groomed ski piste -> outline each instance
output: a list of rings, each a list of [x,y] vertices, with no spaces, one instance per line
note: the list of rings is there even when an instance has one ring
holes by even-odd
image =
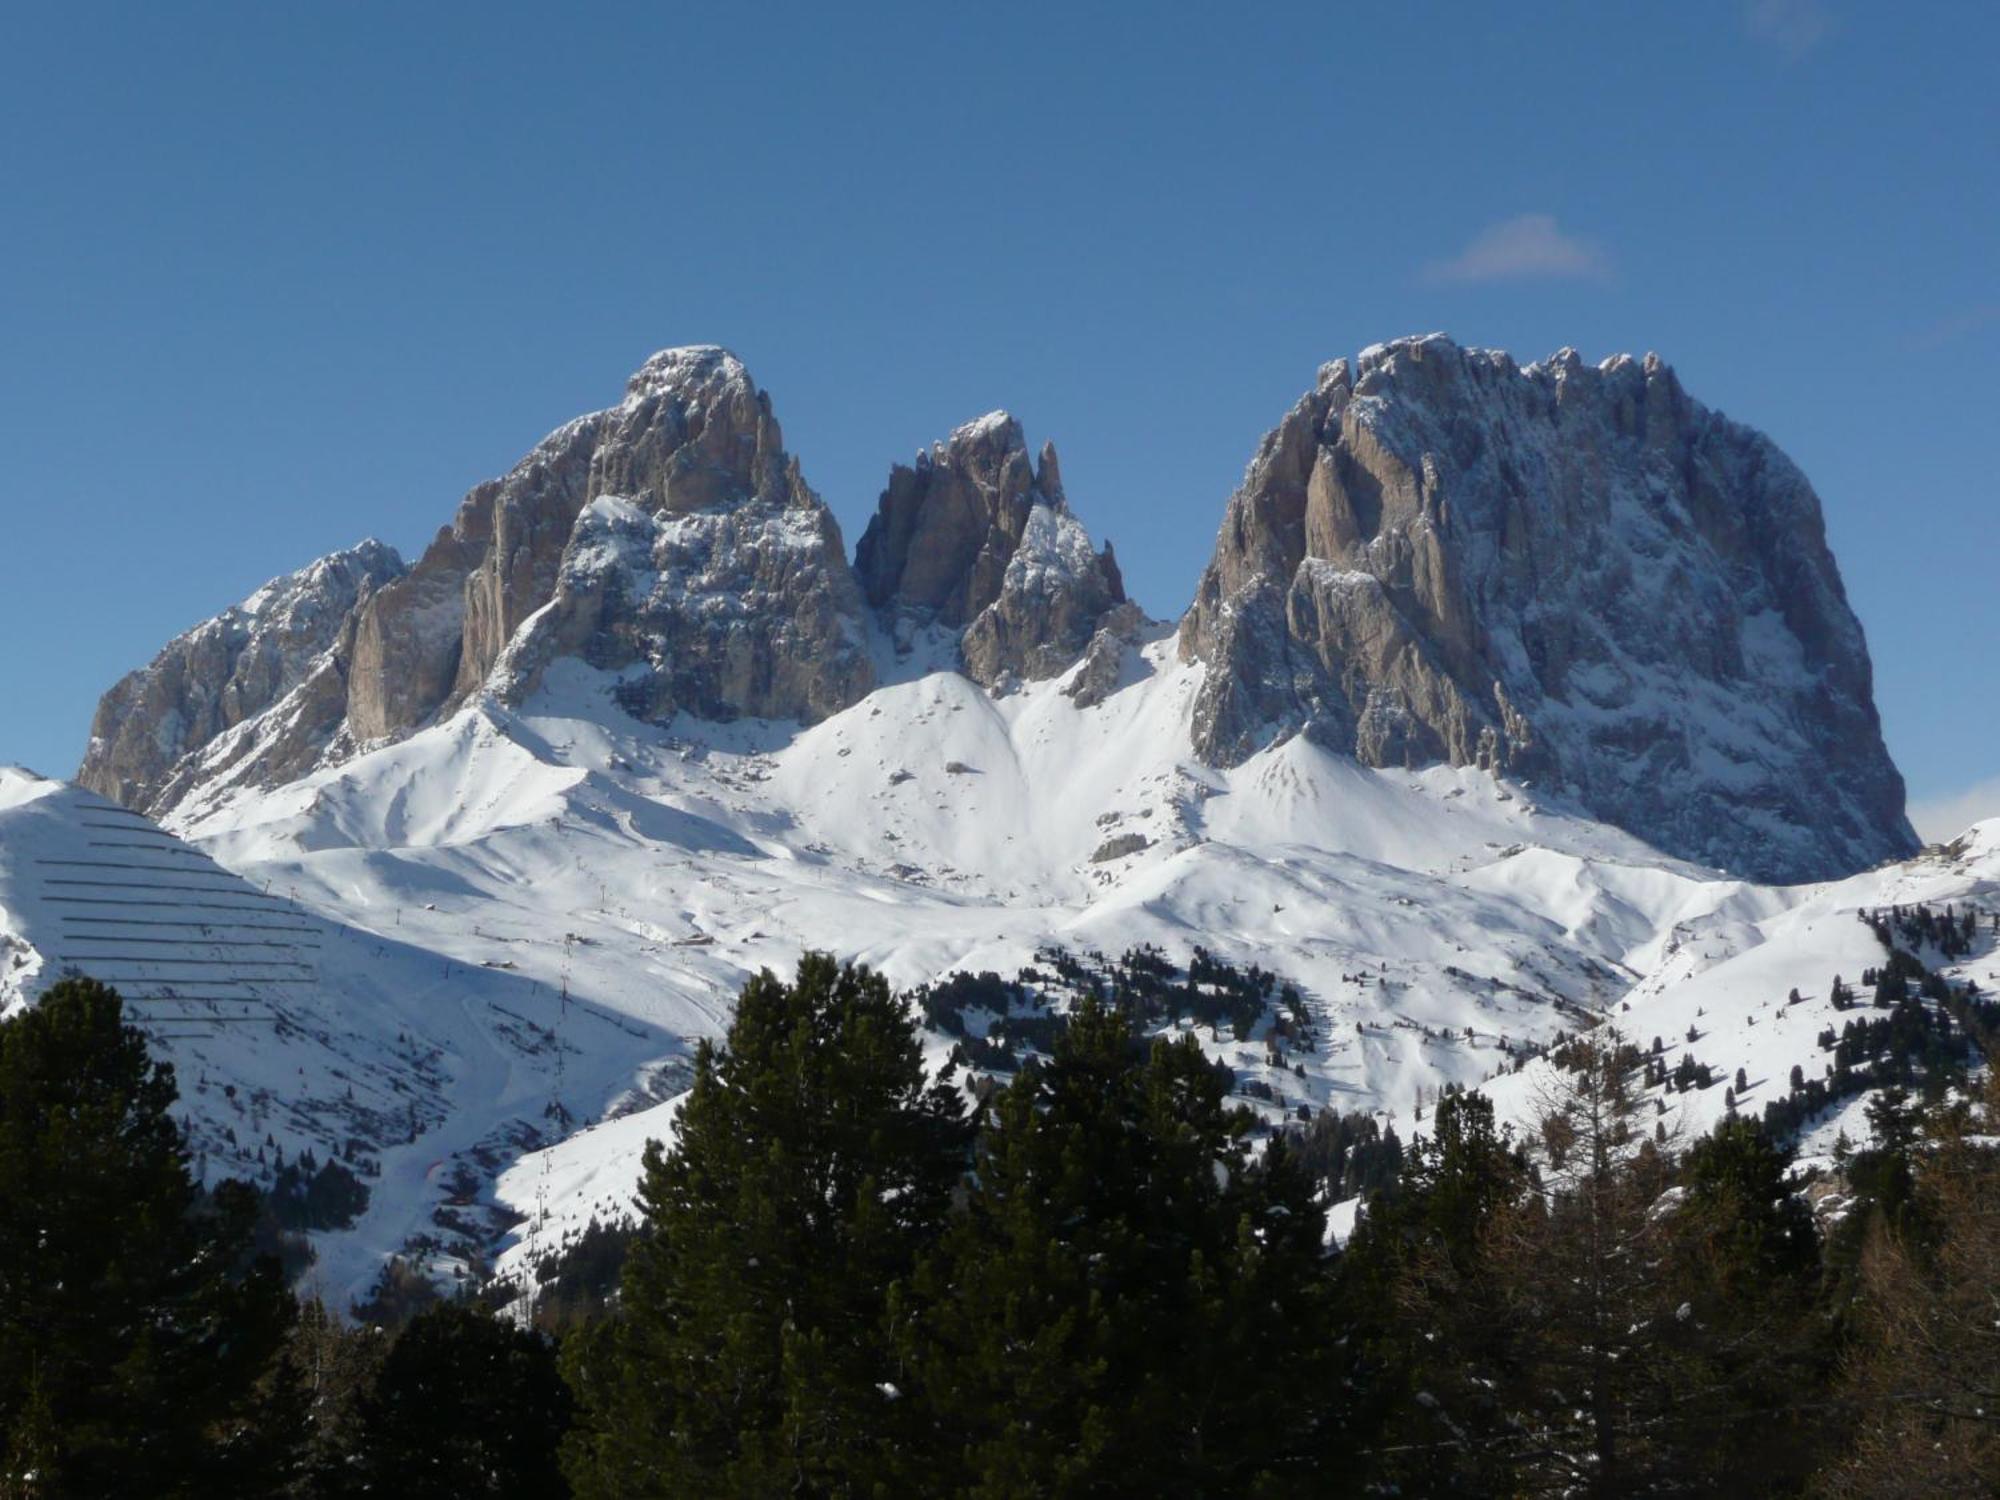
[[[1187,726],[1200,675],[1163,635],[1129,656],[1120,688],[1085,712],[1053,680],[993,696],[958,674],[901,658],[867,699],[816,725],[635,721],[614,704],[615,678],[564,659],[517,709],[481,697],[441,724],[274,790],[222,787],[181,807],[167,833],[140,831],[148,899],[191,882],[285,912],[317,945],[294,971],[242,970],[241,928],[157,929],[172,942],[120,953],[117,974],[157,987],[165,974],[235,976],[272,1014],[267,1022],[154,1024],[209,1176],[260,1169],[305,1150],[368,1162],[369,1208],[351,1228],[317,1235],[312,1283],[336,1307],[362,1297],[390,1255],[414,1256],[436,1277],[519,1271],[598,1218],[628,1213],[646,1140],[667,1138],[695,1043],[724,1032],[736,991],[760,967],[788,975],[805,948],[872,965],[902,988],[961,971],[1015,975],[1049,947],[1110,957],[1149,943],[1184,965],[1195,944],[1236,965],[1260,964],[1303,992],[1318,1044],[1273,1061],[1263,1037],[1198,1032],[1205,1048],[1271,1096],[1244,1100],[1272,1121],[1301,1107],[1378,1111],[1407,1138],[1441,1085],[1486,1086],[1507,1118],[1530,1119],[1545,1063],[1514,1071],[1519,1053],[1598,1018],[1750,1083],[1738,1107],[1758,1113],[1796,1065],[1819,1077],[1834,974],[1852,983],[1886,955],[1857,912],[1904,902],[2000,910],[2000,821],[1910,860],[1827,885],[1764,887],[1667,857],[1540,790],[1471,769],[1372,770],[1294,736],[1223,772],[1192,757]],[[0,771],[0,1004],[17,1005],[67,968],[110,963],[110,949],[77,943],[45,861],[87,856],[97,822],[142,823],[68,784]],[[1722,1085],[1668,1096],[1673,1125],[1691,1136],[1725,1113]],[[1855,1099],[1805,1132],[1808,1153],[1865,1133]],[[1991,929],[1983,920],[1972,955],[1945,972],[2000,987]]]

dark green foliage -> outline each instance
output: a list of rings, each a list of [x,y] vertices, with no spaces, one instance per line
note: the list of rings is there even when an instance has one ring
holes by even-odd
[[[1909,907],[1867,917],[1897,948],[1862,976],[1866,1005],[1821,1035],[1828,1077],[1793,1068],[1788,1096],[1679,1150],[1659,1094],[1725,1084],[1697,1057],[1629,1046],[1603,1027],[1553,1039],[1546,1113],[1524,1141],[1498,1128],[1489,1100],[1447,1087],[1407,1144],[1375,1116],[1301,1108],[1273,1130],[1229,1101],[1238,1079],[1206,1056],[1185,1023],[1257,1035],[1272,1051],[1315,1045],[1304,998],[1259,969],[1236,970],[1199,951],[1185,971],[1151,947],[1116,960],[1048,951],[1017,980],[961,974],[918,993],[926,1020],[986,1067],[975,1130],[953,1077],[927,1078],[912,1014],[874,974],[809,955],[790,985],[764,973],[746,988],[725,1045],[702,1048],[671,1152],[649,1151],[640,1224],[593,1224],[535,1268],[537,1317],[563,1344],[436,1296],[421,1239],[390,1260],[353,1329],[311,1304],[295,1320],[255,1246],[357,1210],[360,1178],[301,1155],[263,1203],[241,1183],[199,1192],[168,1110],[174,1090],[102,988],[73,980],[0,1031],[0,1494],[672,1496],[1856,1495],[1990,1492],[2000,1477],[1990,1418],[2000,1084],[1980,1096],[1968,1065],[2000,1035],[1995,1003],[1917,958],[1984,940],[1973,913]],[[1793,1174],[1788,1131],[1807,1115],[1867,1087],[1872,1146],[1836,1149],[1824,1242]],[[1325,1204],[1361,1194],[1368,1205],[1343,1253],[1324,1250]],[[1293,1075],[1274,1068],[1240,1084],[1275,1095]],[[1726,1098],[1771,1086],[1737,1071]]]
[[[1809,1276],[1816,1264],[1817,1238],[1809,1213],[1786,1178],[1792,1163],[1791,1150],[1753,1122],[1739,1119],[1724,1121],[1688,1151],[1680,1172],[1688,1191],[1688,1225],[1703,1236],[1700,1252],[1729,1275],[1749,1278],[1751,1283],[1769,1284],[1773,1278]]]
[[[1787,1094],[1766,1104],[1762,1118],[1767,1132],[1789,1138],[1830,1105],[1872,1090],[1917,1088],[1933,1099],[1980,1057],[1983,1040],[2000,1020],[2000,1008],[1972,993],[1954,993],[1939,976],[1899,950],[1881,970],[1870,970],[1878,1002],[1888,1012],[1846,1020],[1837,1034],[1829,1026],[1818,1038],[1821,1049],[1832,1054],[1832,1071],[1826,1079],[1808,1079],[1795,1066]]]
[[[1492,1104],[1481,1095],[1451,1092],[1439,1099],[1429,1136],[1418,1138],[1406,1156],[1399,1180],[1372,1201],[1337,1268],[1340,1318],[1355,1353],[1347,1382],[1354,1395],[1345,1414],[1349,1444],[1363,1451],[1374,1479],[1403,1486],[1406,1493],[1490,1493],[1508,1471],[1488,1455],[1514,1432],[1496,1378],[1513,1367],[1490,1273],[1488,1238],[1494,1215],[1519,1195],[1529,1179],[1525,1155],[1518,1144],[1496,1128]]]
[[[1372,1196],[1393,1185],[1402,1170],[1404,1147],[1392,1125],[1384,1127],[1374,1114],[1359,1112],[1340,1114],[1326,1108],[1302,1125],[1286,1128],[1287,1146],[1330,1201],[1340,1201],[1360,1195]]]
[[[419,1314],[397,1335],[360,1407],[350,1482],[356,1492],[412,1500],[454,1500],[458,1497],[564,1497],[570,1492],[557,1464],[558,1447],[570,1423],[571,1396],[558,1371],[555,1348],[544,1335],[503,1322],[461,1303],[442,1303]]]
[[[1092,952],[1080,957],[1053,946],[1036,953],[1036,965],[1009,982],[990,970],[974,975],[961,972],[916,990],[914,997],[927,1025],[957,1040],[956,1058],[964,1064],[987,1073],[1012,1074],[1030,1056],[1046,1057],[1066,1025],[1066,1007],[1091,998],[1127,1011],[1142,1032],[1184,1023],[1205,1026],[1218,1033],[1225,1025],[1236,1040],[1248,1040],[1262,1028],[1272,1055],[1280,1061],[1285,1050],[1312,1051],[1319,1043],[1300,990],[1254,964],[1241,969],[1197,946],[1183,972],[1158,948],[1141,944],[1112,961]],[[1276,1093],[1267,1083],[1246,1084],[1244,1094],[1275,1101]]]
[[[642,1232],[638,1225],[621,1221],[607,1223],[593,1217],[581,1233],[557,1252],[544,1257],[534,1269],[536,1325],[551,1330],[565,1330],[605,1314],[613,1304],[631,1248]]]
[[[579,1336],[566,1357],[583,1412],[568,1455],[571,1478],[582,1496],[835,1494],[872,1493],[909,1447],[904,1404],[881,1389],[895,1380],[886,1316],[889,1286],[905,1277],[941,1224],[965,1155],[959,1096],[945,1083],[927,1083],[910,1012],[877,975],[808,954],[790,985],[765,972],[744,988],[724,1047],[703,1046],[671,1151],[650,1150],[641,1197],[649,1231],[632,1248],[622,1284],[622,1319]]]
[[[1798,1391],[1824,1388],[1834,1373],[1836,1351],[1819,1308],[1821,1245],[1810,1214],[1789,1178],[1793,1152],[1754,1122],[1731,1117],[1693,1145],[1679,1165],[1678,1178],[1686,1194],[1672,1215],[1661,1274],[1689,1312],[1675,1323],[1674,1348],[1689,1383],[1676,1393],[1675,1424],[1683,1448],[1666,1472],[1732,1480],[1749,1493],[1794,1493],[1837,1434],[1840,1419],[1825,1406],[1798,1402]]]
[[[177,1095],[171,1067],[150,1061],[142,1035],[125,1025],[117,992],[93,981],[74,977],[57,983],[33,1007],[0,1025],[0,1446],[13,1473],[32,1463],[46,1494],[212,1495],[238,1492],[267,1482],[271,1454],[252,1420],[252,1394],[280,1345],[293,1311],[275,1264],[251,1258],[257,1194],[235,1182],[204,1194],[192,1180],[182,1135],[168,1112]]]
[[[1023,980],[1006,981],[990,970],[976,975],[958,972],[932,985],[921,987],[913,996],[928,1025],[958,1040],[956,1058],[972,1068],[990,1072],[1012,1072],[1026,1055],[1047,1051],[1062,1024],[1060,1016],[1051,1012],[1043,998]],[[978,1023],[968,1022],[966,1012],[974,1012]]]
[[[1967,957],[1976,936],[1976,914],[1969,906],[1962,914],[1951,904],[1938,908],[1919,903],[1858,912],[1859,919],[1873,930],[1880,943],[1892,952],[1892,969],[1895,957],[1911,957],[1927,948],[1937,951],[1947,963]]]
[[[278,1225],[291,1230],[323,1230],[347,1227],[368,1207],[369,1190],[346,1164],[330,1158],[321,1165],[310,1150],[278,1169],[266,1197]]]
[[[1324,1221],[1308,1175],[1279,1141],[1254,1165],[1246,1144],[1249,1116],[1225,1106],[1223,1082],[1192,1042],[1141,1044],[1124,1009],[1086,998],[1045,1063],[1026,1068],[989,1106],[969,1201],[894,1305],[907,1361],[903,1395],[926,1412],[926,1452],[906,1480],[931,1492],[992,1497],[1023,1495],[1320,1493],[1324,1478],[1310,1461],[1321,1435],[1320,1397],[1331,1340],[1319,1254]]]

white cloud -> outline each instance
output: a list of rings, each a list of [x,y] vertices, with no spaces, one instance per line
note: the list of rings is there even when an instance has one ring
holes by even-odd
[[[1553,215],[1536,213],[1509,218],[1480,230],[1459,254],[1426,267],[1426,279],[1436,282],[1466,284],[1525,278],[1605,279],[1609,274],[1609,263],[1595,244],[1564,232]]]
[[[1926,328],[1906,342],[1910,351],[1921,353],[1932,351],[1955,342],[2000,321],[2000,303],[1988,303],[1964,309]]]
[[[1832,14],[1822,0],[1747,0],[1744,9],[1744,26],[1751,37],[1774,47],[1789,61],[1801,58],[1825,41],[1833,32],[1835,24]]]
[[[1907,811],[1920,836],[1927,842],[1945,842],[1954,838],[1975,822],[2000,816],[2000,775],[1985,780],[1959,792],[1912,802]]]

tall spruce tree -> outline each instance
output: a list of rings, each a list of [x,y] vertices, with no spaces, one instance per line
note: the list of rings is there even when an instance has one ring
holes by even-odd
[[[1825,1388],[1833,1370],[1834,1346],[1820,1311],[1821,1245],[1810,1212],[1789,1181],[1794,1153],[1752,1121],[1731,1117],[1694,1143],[1678,1167],[1682,1193],[1661,1208],[1670,1237],[1656,1275],[1678,1297],[1671,1329],[1681,1380],[1665,1430],[1673,1446],[1661,1480],[1729,1487],[1748,1494],[1796,1494],[1835,1430],[1846,1426],[1823,1402],[1801,1401],[1800,1392]]]
[[[946,1082],[928,1082],[912,1017],[879,976],[814,953],[803,960],[791,985],[763,972],[744,988],[724,1046],[702,1046],[671,1150],[649,1150],[641,1199],[647,1225],[623,1272],[621,1317],[571,1338],[565,1363],[582,1405],[565,1463],[577,1493],[585,1497],[893,1494],[895,1458],[910,1446],[914,1407],[902,1397],[887,1333],[886,1295],[942,1223],[966,1154],[963,1104]]]
[[[119,995],[100,983],[71,977],[0,1027],[0,1420],[0,1447],[15,1491],[32,1467],[35,1493],[52,1496],[144,1493],[163,1496],[265,1493],[273,1454],[250,1407],[255,1389],[284,1337],[293,1308],[274,1263],[250,1256],[257,1195],[239,1183],[205,1194],[193,1179],[181,1131],[168,1112],[177,1097],[172,1068],[150,1060],[142,1034],[124,1023]]]
[[[1784,1182],[1788,1159],[1749,1121],[1731,1120],[1679,1164],[1643,1125],[1651,1118],[1633,1080],[1646,1061],[1609,1031],[1576,1039],[1556,1055],[1532,1148],[1517,1156],[1491,1135],[1491,1106],[1468,1099],[1452,1111],[1475,1128],[1446,1131],[1420,1147],[1398,1193],[1371,1210],[1342,1270],[1350,1305],[1365,1328],[1370,1304],[1393,1310],[1374,1324],[1370,1438],[1379,1480],[1404,1492],[1590,1496],[1796,1493],[1813,1459],[1811,1424],[1785,1416],[1794,1390],[1824,1373],[1811,1311],[1818,1256],[1812,1228]]]
[[[1519,1198],[1531,1180],[1525,1153],[1511,1135],[1497,1128],[1493,1103],[1483,1095],[1453,1090],[1441,1096],[1427,1134],[1415,1138],[1394,1186],[1369,1201],[1335,1269],[1344,1346],[1351,1351],[1345,1446],[1369,1485],[1405,1494],[1504,1493],[1511,1486],[1518,1427],[1504,1396],[1518,1363],[1489,1258],[1489,1235],[1496,1213]]]
[[[1322,1493],[1316,1420],[1329,1337],[1321,1256],[1324,1217],[1308,1175],[1280,1142],[1252,1161],[1247,1113],[1225,1107],[1225,1082],[1191,1039],[1142,1047],[1123,1013],[1088,999],[1076,1011],[1046,1066],[1029,1066],[992,1103],[968,1203],[898,1302],[916,1401],[929,1415],[924,1492],[973,1496],[1140,1494],[1160,1496]]]
[[[570,1421],[572,1401],[558,1370],[554,1345],[541,1333],[513,1326],[464,1303],[440,1303],[422,1312],[397,1335],[370,1390],[361,1401],[346,1493],[399,1497],[403,1500],[461,1500],[530,1496],[561,1500],[569,1492],[558,1465],[558,1447]]]

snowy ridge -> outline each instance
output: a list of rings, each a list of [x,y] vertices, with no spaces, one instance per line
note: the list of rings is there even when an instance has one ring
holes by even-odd
[[[375,1130],[383,1175],[368,1213],[352,1230],[322,1236],[322,1275],[356,1295],[384,1255],[441,1240],[433,1266],[519,1264],[629,1195],[646,1138],[663,1134],[694,1040],[722,1032],[737,988],[760,966],[787,973],[804,947],[828,948],[909,986],[958,970],[1016,973],[1045,945],[1109,954],[1151,942],[1184,960],[1196,943],[1237,964],[1258,963],[1300,986],[1324,1045],[1273,1061],[1260,1035],[1202,1043],[1272,1097],[1247,1101],[1271,1121],[1302,1106],[1382,1110],[1407,1134],[1441,1083],[1488,1084],[1516,1114],[1528,1107],[1528,1074],[1496,1077],[1515,1048],[1609,1015],[1636,1035],[1678,1037],[1701,1008],[1701,1061],[1781,1081],[1794,1062],[1815,1067],[1827,980],[1881,958],[1854,909],[1906,899],[2000,904],[2000,828],[1977,829],[1959,848],[1830,885],[1780,889],[1717,876],[1473,768],[1376,771],[1296,736],[1225,770],[1193,758],[1188,721],[1202,675],[1162,640],[1134,652],[1131,675],[1092,710],[1078,710],[1056,678],[995,697],[951,670],[896,681],[809,729],[765,721],[644,723],[619,707],[620,677],[565,658],[514,708],[483,697],[443,723],[271,791],[237,789],[175,821],[175,832],[259,889],[280,892],[326,931],[314,986],[293,1003],[316,1018],[263,1052],[236,1039],[174,1043],[183,1067],[322,1109],[354,1087],[358,1106],[402,1103],[401,1132]],[[14,777],[0,819],[0,903],[8,930],[38,957],[63,950],[34,857],[54,835],[25,836],[25,816],[83,818],[80,792]],[[210,1092],[193,1097],[211,1138],[231,1120]],[[35,989],[54,972],[34,957],[18,969]],[[1693,1113],[1719,1109],[1720,1089],[1685,1097]],[[1797,986],[1810,1003],[1767,1016]],[[533,1148],[594,1122],[546,1155]]]
[[[607,1018],[580,1004],[557,1039],[557,993],[508,966],[475,969],[397,936],[394,915],[358,911],[354,924],[325,916],[269,877],[246,881],[141,817],[74,786],[0,770],[0,1014],[17,1006],[72,970],[114,983],[159,1056],[174,1065],[196,1168],[209,1180],[240,1175],[261,1181],[304,1152],[350,1164],[370,1191],[372,1203],[351,1230],[322,1236],[314,1278],[338,1305],[363,1295],[386,1251],[423,1239],[434,1245],[440,1274],[470,1263],[506,1224],[479,1188],[494,1165],[550,1138],[551,1078],[593,1112],[633,1086],[630,1050],[670,1060],[673,1040],[627,1018]]]

